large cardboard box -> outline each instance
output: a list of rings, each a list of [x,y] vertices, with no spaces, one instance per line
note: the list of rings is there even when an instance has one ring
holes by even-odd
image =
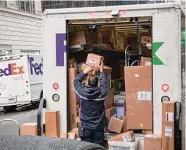
[[[71,45],[85,45],[86,43],[86,39],[84,31],[80,31],[78,32],[74,32],[69,34],[70,44]]]
[[[122,117],[123,123],[123,127],[122,132],[127,132],[128,131],[127,126],[127,117],[125,116]]]
[[[112,107],[107,109],[106,110],[106,115],[107,123],[109,123],[112,116],[112,115],[116,114],[116,107]]]
[[[135,67],[125,67],[125,80],[126,100],[126,107],[127,125],[127,129],[152,129],[152,86],[151,67],[149,66],[137,66]]]
[[[161,148],[162,144],[162,138],[159,136],[153,135],[149,135],[145,137],[144,138],[144,150],[162,150],[162,146]]]
[[[20,131],[21,135],[29,135],[36,136],[37,134],[37,123],[24,123],[26,124],[22,124],[20,128]]]
[[[105,107],[106,109],[112,107],[113,107],[114,103],[114,96],[115,90],[116,89],[112,88],[108,90],[108,93],[106,98],[104,102]]]
[[[128,66],[124,68],[125,74],[124,72],[125,76],[125,88],[126,92],[130,92],[143,91],[150,91],[151,93],[152,89],[152,70],[151,66]]]
[[[175,120],[175,102],[164,102],[162,105],[162,150],[174,150],[174,146],[175,146],[174,142],[175,134],[175,130],[174,132],[175,126],[174,122]]]
[[[141,57],[140,65],[143,66],[151,66],[151,64],[152,58],[146,57]]]
[[[69,85],[69,102],[70,106],[69,104],[70,118],[70,127],[71,131],[72,129],[77,127],[76,123],[77,111],[77,101],[78,103],[77,97],[74,91],[73,86],[73,82],[75,78],[77,75],[77,69],[73,68],[69,68],[69,83],[68,81]]]
[[[102,61],[104,58],[105,57],[95,54],[91,54],[93,53],[89,54],[88,54],[86,62],[86,64],[90,66],[99,67],[100,66]]]
[[[45,122],[46,126],[45,124],[46,128],[46,136],[53,137],[60,137],[60,128],[59,115],[59,111],[46,111],[45,114],[45,118],[46,124]]]
[[[110,131],[117,133],[121,133],[123,126],[123,120],[118,119],[114,117],[111,117],[111,118],[108,128]]]

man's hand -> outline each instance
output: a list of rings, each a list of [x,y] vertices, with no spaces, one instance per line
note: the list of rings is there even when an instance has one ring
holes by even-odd
[[[83,72],[84,74],[88,74],[90,72],[95,68],[90,66],[86,68]]]
[[[104,66],[104,64],[103,59],[99,68],[100,70],[100,72],[103,72]]]

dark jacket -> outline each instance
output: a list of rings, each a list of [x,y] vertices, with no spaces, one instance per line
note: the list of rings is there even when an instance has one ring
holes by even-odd
[[[92,87],[84,85],[82,82],[84,79],[85,75],[82,71],[82,73],[78,74],[75,79],[74,82],[74,90],[79,100],[80,104],[81,111],[80,114],[80,118],[82,126],[85,129],[99,130],[103,130],[106,123],[104,101],[107,95],[107,88],[108,90],[107,84],[108,86],[107,82],[106,77],[104,73],[100,73],[99,82],[99,86],[97,87]]]

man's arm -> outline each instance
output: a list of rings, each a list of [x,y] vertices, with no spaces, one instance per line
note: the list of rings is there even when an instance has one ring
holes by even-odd
[[[78,74],[75,79],[73,83],[74,85],[74,90],[75,92],[78,96],[83,94],[83,86],[82,82],[85,76],[86,75],[82,72]]]
[[[102,60],[100,68],[100,77],[99,78],[100,88],[102,95],[101,93],[102,97],[106,97],[107,95],[108,89],[108,85],[106,76],[104,72],[103,73],[104,65],[103,60]]]
[[[108,89],[108,85],[106,77],[104,72],[100,72],[99,82],[100,86],[101,94],[102,92],[102,97],[106,97],[107,95]]]

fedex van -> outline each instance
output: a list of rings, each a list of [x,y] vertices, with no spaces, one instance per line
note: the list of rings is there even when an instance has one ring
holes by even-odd
[[[22,105],[31,103],[35,104],[35,102],[39,102],[40,98],[42,94],[43,76],[43,59],[41,55],[35,55],[20,54],[16,55],[4,56],[0,58],[0,107],[2,107],[6,110],[8,111],[12,111],[16,109],[18,105]]]

